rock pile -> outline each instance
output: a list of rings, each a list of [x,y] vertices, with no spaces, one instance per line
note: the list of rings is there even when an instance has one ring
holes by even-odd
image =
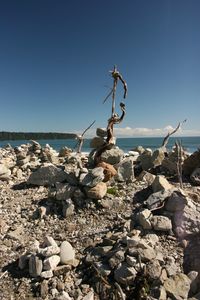
[[[102,153],[100,161],[94,166],[94,156],[96,149],[104,143],[105,132],[98,128],[97,135],[90,144],[94,149],[88,156],[74,153],[65,147],[58,153],[48,145],[44,148],[36,141],[13,149],[9,147],[0,150],[1,212],[0,232],[3,243],[0,247],[3,264],[0,279],[8,273],[5,282],[4,288],[0,290],[5,300],[11,299],[6,290],[6,284],[12,290],[13,299],[18,299],[17,292],[13,292],[11,286],[19,286],[22,294],[29,290],[30,299],[84,300],[113,299],[158,299],[162,300],[179,299],[199,299],[200,287],[200,263],[198,255],[200,248],[198,243],[200,232],[200,200],[198,151],[192,155],[183,152],[181,160],[183,167],[183,189],[177,181],[177,155],[176,148],[169,152],[162,148],[154,151],[140,147],[126,154],[114,145]],[[18,279],[13,275],[18,273]]]

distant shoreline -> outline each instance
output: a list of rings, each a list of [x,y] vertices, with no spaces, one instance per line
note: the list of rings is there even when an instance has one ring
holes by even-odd
[[[9,141],[26,140],[38,140],[61,139],[75,139],[77,135],[73,133],[66,133],[48,132],[13,132],[1,131],[0,134],[0,141],[4,141],[11,140]]]
[[[0,134],[0,141],[8,141],[27,140],[56,140],[75,139],[78,135],[74,133],[68,133],[48,132],[15,132],[1,131]],[[133,139],[160,138],[164,138],[164,136],[133,136],[129,137],[125,136],[123,137],[117,137],[117,139]],[[175,138],[180,138],[178,139],[185,138],[200,138],[200,136],[172,136]],[[85,139],[90,139],[93,137],[89,137]]]

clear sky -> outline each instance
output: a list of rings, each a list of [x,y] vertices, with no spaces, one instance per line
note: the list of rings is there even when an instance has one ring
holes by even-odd
[[[112,86],[112,78],[108,72],[116,64],[128,85],[128,96],[126,102],[127,115],[116,131],[118,135],[125,136],[161,135],[180,121],[188,118],[179,134],[188,135],[200,135],[200,0],[192,0],[80,0],[0,0],[0,130],[15,131],[36,131],[79,132],[87,127],[92,121],[96,119],[95,127],[106,127],[111,111],[111,99],[104,104],[102,102]],[[123,96],[122,87],[119,83],[116,101],[117,108]]]

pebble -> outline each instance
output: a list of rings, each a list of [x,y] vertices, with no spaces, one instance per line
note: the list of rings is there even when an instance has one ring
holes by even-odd
[[[75,252],[71,244],[67,241],[63,241],[60,247],[60,260],[61,264],[73,264],[73,260],[75,259]]]

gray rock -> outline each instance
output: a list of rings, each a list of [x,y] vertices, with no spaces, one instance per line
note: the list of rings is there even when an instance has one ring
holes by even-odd
[[[109,264],[112,269],[113,269],[122,262],[123,262],[125,258],[124,253],[125,255],[125,252],[121,250],[117,251],[109,260]]]
[[[35,255],[31,255],[29,259],[29,274],[33,277],[37,277],[41,275],[43,264],[42,265],[42,260],[38,257]]]
[[[68,200],[63,201],[63,205],[62,212],[63,216],[66,217],[70,216],[74,214],[74,210],[75,208],[74,204],[73,204],[71,199],[66,199]]]
[[[200,168],[196,168],[192,173],[190,176],[190,180],[191,178],[192,183],[199,186],[200,184]]]
[[[100,147],[105,143],[105,140],[101,137],[95,137],[91,140],[90,144],[90,148],[98,149]]]
[[[124,155],[124,154],[123,150],[122,150],[117,147],[115,147],[109,150],[104,151],[101,156],[101,160],[104,162],[108,163],[112,165],[118,164],[122,159]]]
[[[153,216],[151,220],[152,228],[153,226],[154,230],[161,231],[168,231],[172,229],[172,225],[171,221],[168,217],[164,216]]]
[[[172,186],[165,177],[161,175],[157,175],[155,179],[152,184],[153,191],[154,193],[164,190],[168,190],[172,189]]]
[[[166,290],[168,296],[173,297],[176,299],[177,299],[176,297],[180,297],[183,299],[188,299],[188,295],[190,288],[190,280],[187,276],[187,275],[180,273],[170,278],[166,279],[164,283],[164,287]],[[179,299],[181,298],[177,298]]]
[[[155,179],[156,176],[146,171],[142,171],[138,177],[137,178],[138,181],[143,181],[149,185],[151,185]]]
[[[143,228],[144,229],[151,229],[152,227],[151,222],[152,214],[150,210],[146,209],[144,209],[144,210],[138,213],[138,219],[139,223]]]
[[[73,264],[75,257],[75,252],[71,244],[67,241],[63,241],[60,248],[60,260],[61,264],[71,264],[69,265]]]
[[[146,271],[149,277],[154,280],[159,278],[161,274],[162,269],[158,260],[156,259],[153,260],[146,264]]]
[[[45,248],[39,248],[38,250],[38,254],[39,254],[45,257],[49,257],[53,255],[59,254],[60,253],[60,249],[57,245],[55,246],[49,246]]]
[[[51,246],[58,247],[58,246],[55,240],[50,236],[45,236],[44,241],[44,243],[46,247]]]
[[[118,266],[115,270],[114,273],[114,277],[117,282],[121,284],[133,284],[137,273],[135,269],[134,268],[129,266],[126,262],[124,262]]]
[[[103,138],[107,136],[107,130],[106,130],[102,128],[97,128],[96,131],[96,135],[99,137],[103,137]]]
[[[117,166],[117,177],[116,175],[117,180],[123,182],[123,181],[128,182],[130,182],[134,180],[134,173],[133,162],[133,158],[131,157],[126,157],[128,158],[124,158]]]
[[[168,256],[167,259],[167,264],[166,262],[165,268],[169,277],[175,275],[176,275],[177,271],[177,267],[175,263],[175,260],[172,256]]]
[[[97,167],[91,170],[86,174],[86,173],[81,174],[80,179],[80,184],[84,186],[93,187],[97,185],[99,183],[103,181],[104,177],[104,169],[101,167]]]
[[[49,270],[41,272],[40,277],[47,279],[53,277],[53,273],[52,270]]]
[[[58,182],[55,184],[56,190],[56,199],[59,200],[64,200],[68,199],[72,197],[74,192],[76,188],[77,187],[72,186],[68,183],[62,183]]]
[[[165,153],[163,148],[159,148],[159,149],[154,150],[154,152],[153,152],[151,160],[152,160],[152,164],[154,168],[161,165],[163,160],[164,160],[165,156]]]
[[[43,270],[54,270],[56,268],[60,261],[60,256],[56,255],[53,255],[53,256],[46,258],[43,262]]]
[[[187,203],[187,197],[185,193],[180,189],[174,191],[166,202],[165,208],[167,211],[174,212],[183,210],[185,206]]]
[[[54,184],[57,182],[62,182],[66,180],[66,173],[61,169],[57,167],[52,164],[48,164],[48,165],[40,167],[39,169],[31,174],[27,182],[28,184],[50,186],[53,184]]]
[[[139,163],[140,162],[142,169],[146,171],[152,168],[153,167],[152,160],[152,150],[149,149],[148,151],[146,148],[146,150],[142,152],[138,158]]]
[[[185,205],[184,209],[180,211],[176,211],[173,215],[173,228],[176,233],[178,237],[183,239],[186,236],[184,235],[199,233],[200,229],[200,219],[199,217],[200,205],[197,203],[188,198],[187,201],[187,205]]]
[[[152,247],[148,246],[147,248],[138,248],[137,251],[140,255],[142,262],[147,262],[152,260],[156,258],[156,252]],[[130,252],[130,248],[129,250],[129,254],[131,254]]]
[[[147,207],[150,209],[154,209],[154,208],[162,206],[163,202],[168,199],[171,195],[173,191],[172,189],[168,190],[164,190],[151,194],[146,201]]]

